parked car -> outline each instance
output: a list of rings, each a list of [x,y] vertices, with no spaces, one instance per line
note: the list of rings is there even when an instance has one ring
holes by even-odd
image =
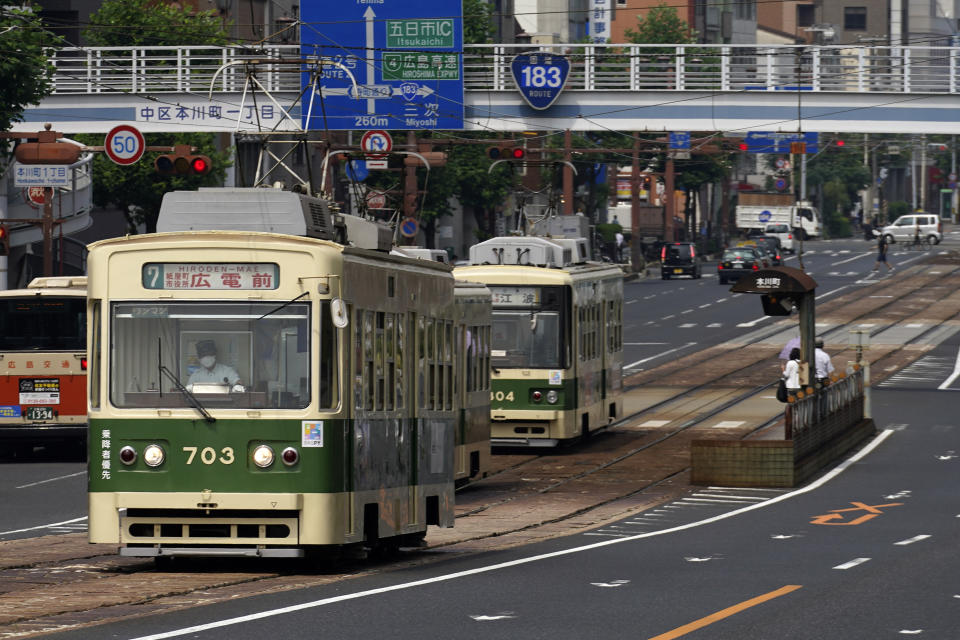
[[[758,251],[756,247],[741,246],[725,249],[717,267],[719,283],[723,285],[742,276],[766,267],[770,265]]]
[[[764,235],[775,237],[779,240],[781,251],[795,253],[793,233],[787,224],[779,223],[770,223],[765,226]]]
[[[916,213],[898,217],[893,223],[882,228],[878,235],[886,237],[887,243],[898,242],[910,242],[917,233],[921,239],[927,239],[933,244],[939,244],[942,238],[942,224],[936,214]]]
[[[661,249],[661,273],[662,279],[667,280],[674,276],[687,275],[693,278],[700,278],[702,274],[702,258],[694,243],[686,242],[665,243]]]

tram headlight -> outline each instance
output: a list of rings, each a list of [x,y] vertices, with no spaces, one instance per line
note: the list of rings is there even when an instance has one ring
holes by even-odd
[[[546,395],[547,402],[551,404],[556,404],[559,398],[559,393],[555,390],[549,390]]]
[[[272,465],[274,461],[274,452],[272,448],[267,445],[259,445],[254,449],[252,458],[255,465],[261,468],[266,468]]]
[[[135,449],[131,446],[127,445],[122,448],[119,452],[119,457],[121,462],[126,465],[131,465],[135,462],[137,458],[137,454]]]
[[[165,456],[163,449],[159,445],[151,444],[144,449],[144,462],[149,466],[156,467],[163,463]]]
[[[287,447],[282,451],[281,455],[281,459],[284,464],[288,466],[291,466],[297,463],[299,459],[299,454],[296,448],[291,447]]]

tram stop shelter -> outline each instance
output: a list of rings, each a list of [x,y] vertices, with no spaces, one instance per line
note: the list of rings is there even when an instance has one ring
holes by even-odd
[[[773,316],[789,316],[794,308],[798,309],[799,315],[801,362],[801,382],[809,385],[809,368],[814,364],[815,334],[815,297],[816,281],[805,272],[793,267],[780,266],[762,269],[745,276],[740,277],[730,290],[734,293],[745,293],[760,294],[764,313]]]

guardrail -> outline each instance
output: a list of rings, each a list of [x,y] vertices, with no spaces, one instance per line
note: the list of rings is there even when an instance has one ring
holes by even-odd
[[[794,441],[794,446],[797,457],[815,449],[838,433],[860,422],[864,417],[864,373],[862,368],[858,368],[814,393],[788,403],[785,410],[785,439]]]
[[[463,60],[466,91],[514,91],[510,62],[516,54],[535,50],[565,55],[572,64],[565,91],[709,91],[713,92],[778,91],[918,93],[959,93],[958,65],[959,47],[900,47],[769,45],[611,45],[573,44],[539,46],[499,44],[495,45],[466,45]],[[257,47],[120,47],[64,48],[53,53],[54,94],[86,94],[186,92],[205,97],[215,76],[214,92],[242,92],[246,79],[246,67],[238,64],[216,72],[229,62],[258,61],[257,78],[271,91],[300,91],[301,71],[296,65],[273,66],[263,60],[291,63],[301,60],[299,44]],[[336,60],[362,72],[365,60],[344,55]]]

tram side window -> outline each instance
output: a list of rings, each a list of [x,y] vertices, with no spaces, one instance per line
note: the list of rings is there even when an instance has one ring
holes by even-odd
[[[111,307],[111,349],[108,371],[111,402],[117,407],[190,407],[189,399],[181,389],[189,389],[207,408],[303,408],[310,403],[312,369],[322,376],[333,376],[334,343],[328,336],[321,336],[321,360],[315,370],[310,364],[310,305],[301,303],[278,308],[275,302],[235,303],[188,301],[165,304],[151,301],[140,303],[114,303]],[[319,387],[327,389],[333,402],[330,380],[321,380]]]
[[[90,320],[91,324],[92,343],[90,346],[90,352],[88,378],[89,395],[91,408],[98,409],[100,406],[101,372],[101,302],[98,300],[92,303],[91,307],[92,311],[92,315]]]
[[[449,411],[453,409],[454,383],[453,379],[454,365],[454,345],[453,341],[454,331],[454,325],[452,321],[446,321],[444,327],[444,342],[443,365],[445,371],[444,380],[444,408]]]

